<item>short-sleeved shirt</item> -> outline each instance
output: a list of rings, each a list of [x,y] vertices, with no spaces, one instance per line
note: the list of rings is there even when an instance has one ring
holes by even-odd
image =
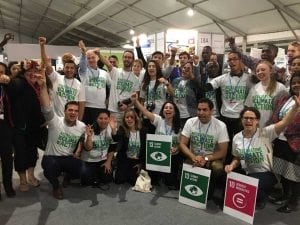
[[[59,74],[55,71],[53,71],[49,76],[50,79],[53,85],[53,89],[52,93],[54,109],[55,113],[59,116],[63,117],[64,115],[65,104],[70,101],[77,101],[82,102],[86,100],[85,97],[85,90],[80,81],[75,78],[69,79],[65,78],[65,76]]]
[[[139,80],[137,76],[131,71],[125,71],[121,68],[116,68],[114,66],[110,72],[111,79],[112,81],[110,90],[109,103],[108,109],[113,112],[119,112],[118,107],[118,102],[127,99],[129,99],[133,93],[134,92],[139,91]]]
[[[241,160],[245,160],[246,168],[245,168],[248,173],[252,173],[263,172],[271,171],[271,165],[272,159],[270,158],[272,154],[272,148],[271,142],[278,136],[275,131],[275,125],[273,124],[261,129],[258,128],[256,132],[252,138],[244,138],[243,133],[244,132],[240,132],[234,136],[232,144],[232,154],[237,157]]]
[[[200,121],[198,117],[192,117],[194,118],[188,119],[182,131],[182,135],[190,139],[190,148],[192,152],[196,155],[203,155],[212,154],[217,148],[217,143],[222,143],[229,142],[229,139],[226,126],[223,122],[213,117],[211,118],[210,122],[204,124]]]
[[[83,161],[90,162],[99,162],[107,159],[108,150],[111,143],[112,143],[111,128],[110,126],[107,126],[107,128],[103,130],[97,135],[93,134],[92,139],[92,149],[89,151],[87,151],[83,150],[81,154],[81,158]]]
[[[180,133],[176,134],[175,133],[171,126],[170,126],[166,124],[164,119],[160,116],[156,114],[153,115],[155,116],[154,118],[153,125],[156,127],[155,134],[168,135],[172,135],[172,147],[173,147],[177,148],[177,151],[173,154],[177,154],[178,153],[178,149],[179,139]]]
[[[286,91],[286,87],[282,84],[278,82],[276,82],[276,88],[272,94],[273,95],[269,95],[266,91],[265,87],[263,86],[261,82],[260,82],[251,88],[245,102],[245,105],[250,107],[254,107],[259,110],[259,111],[261,115],[259,124],[261,128],[264,127],[269,120],[272,114],[273,107],[272,104],[273,98],[279,93],[283,91]]]
[[[48,139],[46,148],[45,155],[62,156],[72,156],[75,149],[79,140],[85,132],[85,124],[77,120],[75,126],[68,126],[65,122],[64,117],[59,117],[54,113],[53,117],[48,122]],[[47,108],[43,108],[43,114],[51,113],[52,107]]]
[[[245,73],[240,77],[235,76],[231,76],[228,72],[228,74],[224,74],[211,80],[210,82],[214,89],[221,88],[222,96],[222,100],[221,115],[225,117],[232,118],[239,118],[239,114],[242,110],[244,107],[244,102],[248,94],[251,84],[249,75]]]

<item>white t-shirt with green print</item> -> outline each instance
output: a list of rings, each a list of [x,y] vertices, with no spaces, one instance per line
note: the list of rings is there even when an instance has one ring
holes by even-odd
[[[103,70],[98,68],[99,69],[95,70],[89,67],[88,66],[85,74],[80,74],[80,78],[82,83],[85,87],[86,103],[85,107],[98,108],[106,108],[105,102],[106,98],[106,85],[110,86],[111,84],[111,80],[107,72]]]
[[[55,70],[48,76],[51,81],[53,85],[53,89],[52,94],[54,109],[55,113],[59,116],[64,116],[64,112],[65,104],[70,101],[77,101],[81,102],[86,100],[85,97],[85,90],[80,81],[75,78],[71,79],[68,79],[63,75],[58,74]]]
[[[276,88],[272,94],[273,95],[269,95],[266,91],[266,87],[262,85],[261,81],[251,88],[249,93],[245,102],[245,105],[250,107],[254,107],[259,110],[259,111],[261,115],[259,125],[262,129],[266,124],[269,120],[272,114],[273,108],[273,98],[279,93],[283,91],[287,91],[286,87],[282,84],[278,82],[276,82]]]
[[[244,102],[252,85],[251,84],[250,79],[250,75],[245,73],[240,77],[234,76],[232,76],[228,73],[212,79],[210,82],[214,89],[221,88],[222,105],[221,110],[221,115],[225,117],[232,118],[239,118],[239,114],[244,107]]]
[[[108,150],[111,143],[112,143],[111,128],[110,126],[107,126],[107,128],[101,131],[100,134],[97,135],[93,134],[92,139],[93,146],[91,151],[82,150],[81,154],[81,158],[83,161],[90,162],[99,162],[107,159]]]
[[[129,99],[133,93],[134,92],[139,91],[139,78],[131,71],[125,71],[121,68],[117,68],[113,67],[109,74],[110,74],[111,80],[111,85],[110,92],[108,109],[112,112],[119,112],[118,107],[118,101],[123,101],[121,100]]]
[[[161,84],[158,85],[155,91],[155,89],[154,89],[156,81],[157,80],[152,80],[149,85],[146,89],[146,90],[141,89],[140,93],[140,97],[144,99],[144,105],[146,108],[148,103],[149,104],[153,102],[155,105],[155,109],[151,112],[158,114],[159,114],[160,111],[163,104],[165,103],[166,99],[166,90],[165,85]]]
[[[196,155],[203,155],[212,154],[217,148],[217,143],[222,143],[229,142],[229,139],[226,126],[223,122],[213,117],[212,116],[210,122],[204,124],[200,121],[198,117],[192,117],[194,118],[188,119],[182,131],[182,135],[189,138],[191,151]]]
[[[48,108],[43,108],[43,112],[48,121],[48,139],[46,149],[44,155],[61,156],[72,156],[75,149],[79,140],[85,132],[86,125],[82,122],[77,120],[75,126],[68,126],[65,122],[64,117],[60,117],[55,114],[52,107],[46,107]]]
[[[155,134],[166,135],[172,135],[172,147],[174,147],[178,150],[172,154],[176,154],[179,152],[178,148],[180,132],[177,134],[174,133],[174,130],[172,130],[172,127],[168,125],[166,125],[165,121],[160,115],[154,114],[154,120],[152,124],[156,127]]]
[[[272,147],[271,142],[278,136],[275,131],[275,125],[273,124],[261,129],[258,128],[256,132],[252,138],[244,138],[243,133],[244,132],[240,132],[234,136],[232,146],[232,154],[240,159],[245,161],[246,171],[251,174],[251,173],[264,172],[271,171],[272,156]]]

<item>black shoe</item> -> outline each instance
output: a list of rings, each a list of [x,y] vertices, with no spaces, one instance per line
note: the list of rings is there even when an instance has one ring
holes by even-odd
[[[264,201],[258,201],[256,204],[256,208],[257,210],[261,210],[265,208],[266,202]]]
[[[8,198],[12,198],[16,196],[16,193],[14,189],[12,188],[8,188],[10,189],[6,189],[6,194]]]
[[[269,201],[273,204],[278,205],[282,205],[286,203],[288,199],[284,196],[273,197],[269,196]]]
[[[283,213],[292,213],[290,212],[295,211],[287,205],[285,205],[281,207],[276,210],[277,211]]]

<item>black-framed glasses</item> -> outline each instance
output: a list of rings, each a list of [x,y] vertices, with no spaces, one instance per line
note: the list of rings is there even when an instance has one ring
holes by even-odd
[[[256,117],[242,117],[243,120],[247,121],[250,120],[248,121],[253,121],[257,119]]]

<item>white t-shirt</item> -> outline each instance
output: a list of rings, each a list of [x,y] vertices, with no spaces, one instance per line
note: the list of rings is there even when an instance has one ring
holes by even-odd
[[[95,70],[89,67],[88,66],[84,74],[82,73],[79,74],[83,85],[85,86],[86,103],[86,107],[97,108],[106,108],[105,102],[106,98],[106,85],[110,86],[111,84],[111,80],[107,72],[103,70],[98,68],[99,69]]]
[[[174,133],[174,130],[172,130],[172,126],[170,126],[166,124],[164,119],[160,116],[156,114],[154,114],[154,118],[153,125],[156,127],[155,134],[166,135],[172,135],[172,147],[175,147],[177,150],[174,154],[176,154],[180,151],[178,151],[178,147],[179,142],[180,132],[177,134]]]
[[[224,117],[233,118],[239,118],[239,114],[244,107],[244,102],[248,94],[251,84],[250,79],[250,75],[249,75],[245,73],[240,77],[235,76],[231,76],[228,72],[228,74],[224,74],[211,80],[210,82],[214,89],[221,87],[222,95],[222,102],[221,113]]]
[[[112,81],[110,90],[109,103],[108,109],[112,112],[119,112],[118,107],[118,101],[123,101],[121,100],[129,99],[133,93],[134,92],[139,91],[139,82],[138,77],[136,77],[132,71],[129,72],[125,71],[121,68],[116,68],[114,66],[110,72],[111,79]]]
[[[198,117],[194,117],[189,119],[188,119],[182,131],[182,135],[190,139],[190,148],[192,152],[196,155],[203,155],[212,154],[217,148],[217,144],[220,143],[229,142],[229,139],[226,126],[223,122],[213,117],[212,117],[210,122],[206,124],[201,123]]]
[[[77,120],[75,125],[70,127],[65,122],[63,117],[59,117],[54,113],[52,118],[48,122],[48,139],[46,149],[44,155],[63,156],[70,156],[72,155],[81,136],[84,134],[86,125],[82,122]],[[48,108],[43,108],[43,114],[49,114],[53,113],[52,106]]]
[[[128,149],[126,153],[128,158],[135,159],[139,159],[139,155],[141,146],[140,139],[140,131],[135,131],[137,132],[130,132],[128,145]]]
[[[241,160],[245,160],[245,168],[246,172],[251,173],[264,172],[271,171],[272,155],[272,146],[271,142],[278,136],[275,131],[275,125],[273,124],[261,129],[258,128],[256,132],[252,138],[243,138],[243,132],[240,132],[234,136],[232,146],[232,154],[237,157]]]
[[[267,94],[266,91],[266,87],[262,85],[261,81],[251,88],[245,102],[245,105],[250,107],[254,107],[260,111],[261,116],[259,125],[261,128],[265,127],[266,123],[270,118],[271,117],[273,108],[272,103],[273,98],[280,92],[282,91],[286,91],[286,89],[284,85],[278,82],[277,83],[276,88],[272,95]]]
[[[107,159],[108,150],[111,143],[112,143],[111,128],[109,125],[107,128],[101,131],[99,135],[97,135],[93,134],[92,138],[92,142],[93,146],[92,150],[88,151],[83,150],[81,154],[81,158],[83,161],[90,162],[99,162]],[[86,135],[85,139],[85,141],[87,137]]]
[[[64,112],[65,104],[70,101],[78,101],[82,102],[85,101],[85,90],[80,81],[75,78],[71,79],[68,79],[63,75],[58,74],[55,70],[48,76],[51,81],[53,85],[53,89],[52,96],[53,100],[54,110],[57,115],[62,117],[64,116]]]
[[[166,90],[165,85],[161,84],[158,85],[155,91],[154,90],[156,80],[152,80],[149,85],[146,89],[146,90],[141,89],[140,93],[140,97],[144,99],[144,105],[146,108],[148,104],[155,104],[155,109],[151,112],[158,114],[159,114],[160,111],[162,106],[166,100]]]
[[[179,110],[180,114],[180,118],[186,118],[190,117],[190,115],[187,109],[187,104],[186,100],[187,94],[187,89],[186,85],[188,80],[181,80],[175,88],[174,90],[175,92],[174,98],[174,102],[175,102]]]

